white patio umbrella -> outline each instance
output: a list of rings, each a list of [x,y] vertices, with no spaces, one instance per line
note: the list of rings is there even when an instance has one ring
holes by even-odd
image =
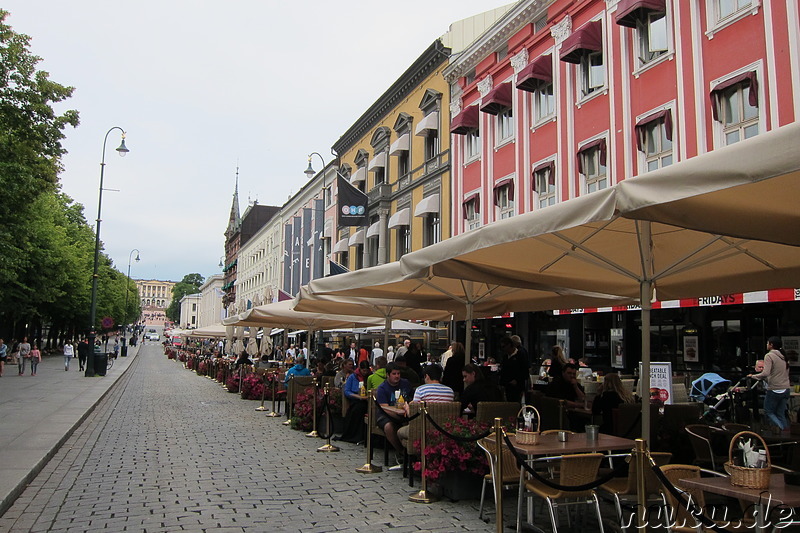
[[[259,353],[258,347],[256,339],[257,327],[250,327],[248,333],[248,342],[246,347],[246,351],[249,356],[254,357],[258,355]]]
[[[403,271],[412,279],[424,268],[436,276],[479,282],[497,282],[522,288],[541,284],[607,293],[639,300],[642,308],[642,376],[649,376],[650,356],[650,307],[656,295],[663,300],[795,286],[800,276],[800,251],[797,232],[800,223],[798,180],[800,127],[793,125],[640,177],[632,178],[620,185],[540,210],[490,224],[404,256],[400,261]],[[643,410],[643,437],[649,440],[649,410]],[[772,203],[780,203],[773,221],[770,208]]]
[[[188,336],[195,337],[205,337],[222,338],[226,336],[226,328],[221,324],[217,324],[215,325],[207,326],[193,330],[189,330],[187,333]]]

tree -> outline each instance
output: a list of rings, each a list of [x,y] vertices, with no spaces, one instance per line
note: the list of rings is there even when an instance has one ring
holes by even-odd
[[[172,292],[172,299],[170,304],[166,311],[166,315],[168,319],[176,323],[180,321],[180,301],[185,295],[197,293],[204,281],[203,276],[198,273],[184,275],[183,279],[174,286]]]

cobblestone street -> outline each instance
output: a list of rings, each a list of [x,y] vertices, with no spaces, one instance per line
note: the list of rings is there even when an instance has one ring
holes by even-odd
[[[258,403],[239,399],[238,395],[226,393],[216,382],[198,376],[164,357],[159,345],[144,346],[130,368],[0,520],[1,531],[307,531],[419,531],[494,530],[492,505],[488,507],[489,524],[478,519],[478,501],[440,502],[429,505],[410,503],[407,498],[413,491],[398,471],[367,475],[357,474],[354,469],[364,463],[364,448],[344,443],[340,453],[315,453],[321,442],[280,424],[285,418],[269,418],[254,410]],[[515,498],[507,498],[507,524],[512,526]],[[383,459],[379,449],[374,463]]]

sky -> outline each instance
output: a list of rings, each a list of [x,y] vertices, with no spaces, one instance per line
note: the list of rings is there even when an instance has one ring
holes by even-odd
[[[4,0],[0,6],[11,14],[5,21],[16,31],[31,36],[31,51],[42,58],[39,69],[49,72],[53,81],[76,88],[72,98],[56,106],[57,111],[79,110],[81,125],[66,130],[64,169],[60,177],[63,191],[85,207],[85,216],[93,225],[97,212],[101,160],[105,133],[117,125],[127,132],[128,156],[118,158],[119,130],[110,132],[106,148],[101,233],[104,249],[119,270],[126,273],[133,249],[139,250],[141,261],[130,266],[132,278],[179,281],[185,274],[197,272],[206,277],[218,273],[238,166],[241,213],[252,199],[263,205],[283,205],[306,181],[307,154],[317,151],[329,162],[331,146],[436,38],[445,33],[453,22],[508,4],[508,0],[406,0],[394,3],[355,0],[278,2],[273,0],[139,0],[132,2],[101,0]],[[319,158],[313,156],[314,169],[321,169]]]

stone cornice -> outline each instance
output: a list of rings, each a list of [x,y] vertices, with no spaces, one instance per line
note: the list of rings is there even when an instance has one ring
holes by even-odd
[[[450,58],[450,49],[444,46],[441,41],[437,39],[417,59],[392,85],[389,89],[370,106],[367,110],[333,145],[333,149],[338,154],[343,154],[369,133],[372,128],[381,120],[441,65]]]
[[[531,23],[544,13],[546,13],[546,7],[555,0],[529,0],[519,3],[510,10],[468,47],[444,70],[443,75],[448,83],[452,83],[457,79],[464,76],[489,54],[495,50],[526,25]]]

